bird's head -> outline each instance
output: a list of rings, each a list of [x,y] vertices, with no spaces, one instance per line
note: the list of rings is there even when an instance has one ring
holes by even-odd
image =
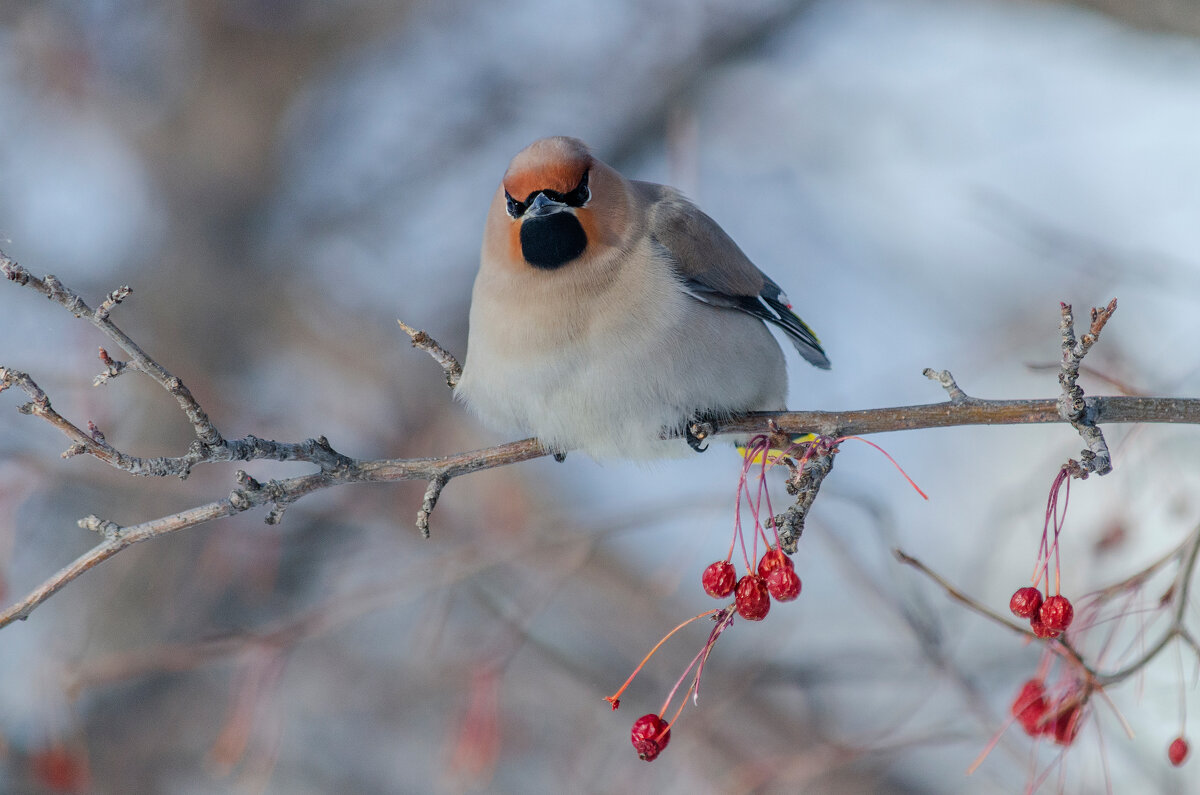
[[[612,222],[618,220],[603,211],[614,197],[603,197],[604,192],[613,193],[619,190],[619,176],[614,180],[615,173],[594,158],[583,141],[568,137],[552,137],[537,140],[513,158],[502,183],[509,250],[531,266],[544,270],[556,270],[577,260],[602,241],[606,217]]]

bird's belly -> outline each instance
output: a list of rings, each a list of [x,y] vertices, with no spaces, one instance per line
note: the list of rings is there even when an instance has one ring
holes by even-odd
[[[702,413],[723,414],[783,408],[786,394],[785,366],[780,348],[760,321],[742,313],[704,305],[681,293],[678,304],[649,316],[635,311],[622,314],[619,327],[571,338],[549,339],[544,329],[514,356],[492,351],[473,352],[467,368],[474,382],[467,384],[466,399],[488,423],[534,435],[556,450],[580,449],[594,456],[648,458],[687,454],[683,441],[662,442],[663,435],[678,432],[687,420]]]

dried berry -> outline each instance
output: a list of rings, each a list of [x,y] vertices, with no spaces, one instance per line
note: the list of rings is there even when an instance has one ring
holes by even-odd
[[[772,548],[765,553],[760,560],[757,570],[758,575],[764,579],[774,570],[778,568],[783,568],[794,569],[794,564],[790,557],[781,550],[777,548]]]
[[[770,596],[763,578],[757,575],[745,575],[737,584],[735,591],[735,602],[737,613],[747,620],[758,621],[764,619],[770,608]]]
[[[1082,710],[1080,706],[1076,705],[1058,714],[1053,723],[1053,730],[1055,742],[1065,746],[1070,745],[1075,739],[1079,732],[1082,716]]]
[[[1030,620],[1032,630],[1037,637],[1042,638],[1055,638],[1061,635],[1061,630],[1051,629],[1043,623],[1039,615],[1034,615]]]
[[[1181,736],[1175,739],[1170,745],[1168,749],[1168,758],[1172,765],[1177,767],[1183,764],[1187,757],[1189,752],[1189,745],[1185,738]]]
[[[773,570],[766,576],[765,581],[768,592],[776,601],[785,602],[796,600],[801,590],[801,581],[793,569],[786,567],[780,567]]]
[[[729,561],[718,561],[709,565],[702,574],[702,585],[706,593],[715,598],[722,599],[727,597],[733,592],[737,582],[736,570]]]
[[[1012,705],[1011,710],[1013,715],[1029,735],[1034,736],[1043,731],[1042,721],[1048,709],[1043,682],[1038,679],[1031,679],[1024,683]]]
[[[1073,620],[1074,610],[1069,600],[1060,594],[1046,598],[1039,611],[1040,622],[1048,629],[1060,632],[1066,630]]]
[[[1017,590],[1010,599],[1010,609],[1013,614],[1019,617],[1028,619],[1037,614],[1043,603],[1042,593],[1036,588],[1027,586]]]
[[[631,741],[640,759],[647,761],[653,761],[669,743],[670,737],[670,730],[666,721],[656,714],[651,713],[643,716],[636,720],[631,730]]]

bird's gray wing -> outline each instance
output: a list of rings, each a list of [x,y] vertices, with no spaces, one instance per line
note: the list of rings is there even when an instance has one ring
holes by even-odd
[[[669,255],[690,296],[711,305],[735,309],[748,313],[780,328],[808,362],[822,369],[829,369],[830,363],[815,333],[792,311],[790,302],[779,286],[756,267],[715,221],[673,189],[651,183],[633,182],[634,189],[646,203],[648,214],[648,231],[654,240]]]

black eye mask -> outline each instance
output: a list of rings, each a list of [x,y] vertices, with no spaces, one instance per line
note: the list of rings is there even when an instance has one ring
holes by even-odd
[[[590,190],[588,186],[589,172],[585,172],[576,188],[565,194],[549,189],[535,191],[529,194],[524,201],[517,201],[506,190],[505,195],[508,215],[515,219],[521,217],[526,211],[529,205],[539,193],[552,200],[576,208],[584,206],[591,198]]]

